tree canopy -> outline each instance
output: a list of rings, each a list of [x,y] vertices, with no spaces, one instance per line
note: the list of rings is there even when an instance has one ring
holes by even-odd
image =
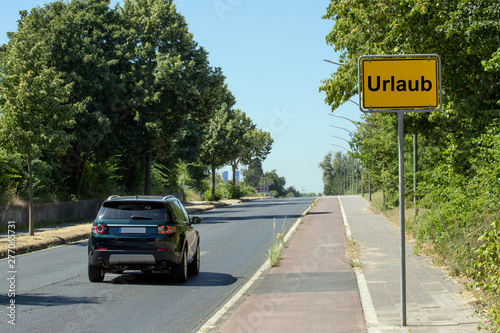
[[[27,169],[14,174],[11,167],[1,168],[2,190],[23,197],[27,194],[24,187],[16,185],[19,179],[31,179],[33,158],[36,163],[35,186],[27,186],[30,198],[43,196],[60,200],[93,197],[115,193],[163,193],[180,190],[180,170],[191,170],[198,177],[206,177],[209,166],[218,168],[228,164],[248,163],[253,158],[264,159],[271,149],[272,140],[269,135],[256,127],[243,111],[232,109],[236,101],[226,84],[222,69],[210,65],[207,51],[195,41],[187,23],[171,0],[126,0],[111,9],[109,0],[72,0],[54,2],[22,12],[17,31],[9,34],[9,43],[0,47],[0,157],[12,166],[18,165],[18,160],[26,160]]]

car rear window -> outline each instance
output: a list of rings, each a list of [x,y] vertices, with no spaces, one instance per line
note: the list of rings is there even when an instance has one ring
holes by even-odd
[[[166,212],[164,204],[160,203],[142,202],[105,202],[98,215],[98,218],[102,220],[129,220],[133,221],[142,220],[165,220],[166,216]]]

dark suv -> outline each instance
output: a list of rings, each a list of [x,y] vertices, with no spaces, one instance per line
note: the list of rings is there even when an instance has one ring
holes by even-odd
[[[189,217],[181,202],[173,196],[160,197],[154,196],[114,196],[109,197],[102,205],[94,222],[88,244],[88,274],[90,282],[102,282],[106,272],[121,273],[126,270],[140,270],[145,273],[151,273],[152,271],[171,272],[175,280],[181,283],[186,282],[188,274],[195,275],[199,273],[200,265],[200,243],[199,232],[191,225],[201,223],[201,219],[197,217]]]

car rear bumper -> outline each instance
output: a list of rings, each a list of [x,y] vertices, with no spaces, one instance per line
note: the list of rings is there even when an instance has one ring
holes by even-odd
[[[112,271],[137,270],[144,270],[142,269],[162,271],[168,270],[173,266],[179,264],[181,257],[171,250],[159,250],[155,251],[145,250],[140,251],[100,250],[95,250],[89,253],[89,264],[93,266],[98,266],[105,270]]]

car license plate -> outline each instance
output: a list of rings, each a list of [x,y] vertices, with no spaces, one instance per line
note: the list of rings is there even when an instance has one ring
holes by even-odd
[[[119,229],[119,233],[122,234],[145,234],[146,232],[146,228],[144,227],[120,227]]]

